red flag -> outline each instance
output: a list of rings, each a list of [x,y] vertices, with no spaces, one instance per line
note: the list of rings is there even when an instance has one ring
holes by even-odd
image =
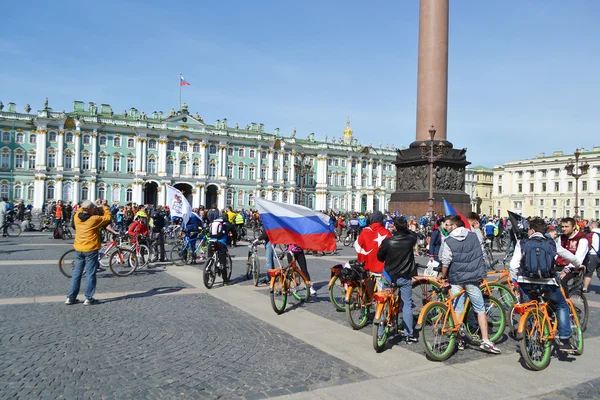
[[[365,262],[365,269],[375,273],[382,273],[385,264],[377,259],[377,253],[383,240],[392,236],[389,230],[385,229],[382,224],[377,222],[372,224],[369,226],[364,228],[354,244],[354,247],[358,256],[358,261]]]

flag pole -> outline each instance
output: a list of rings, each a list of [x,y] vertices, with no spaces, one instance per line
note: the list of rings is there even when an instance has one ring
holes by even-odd
[[[179,106],[178,111],[181,111],[181,83],[182,73],[180,73],[179,86]]]

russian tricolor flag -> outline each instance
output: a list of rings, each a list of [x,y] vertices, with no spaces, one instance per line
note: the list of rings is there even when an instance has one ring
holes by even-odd
[[[330,222],[330,218],[326,215],[319,213],[300,205],[294,205],[271,201],[259,198],[256,203],[262,222],[271,243],[276,244],[296,244],[304,249],[322,252],[336,251],[336,243],[333,225]]]
[[[454,215],[458,215],[463,222],[466,228],[470,230],[472,228],[471,227],[466,217],[456,210],[454,208],[446,199],[443,199],[444,208],[445,216]]]
[[[181,74],[180,76],[180,86],[190,85],[191,87],[191,84],[185,80],[183,76]]]

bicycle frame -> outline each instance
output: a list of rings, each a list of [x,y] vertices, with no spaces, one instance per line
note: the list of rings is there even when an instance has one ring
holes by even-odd
[[[400,308],[400,304],[401,300],[398,291],[398,287],[388,288],[375,292],[372,297],[376,302],[376,308],[375,312],[374,321],[380,321],[386,304],[389,304],[388,309],[386,317],[387,321],[392,321],[394,317],[398,315]]]
[[[346,291],[345,302],[348,303],[350,302],[350,297],[352,290],[348,289],[353,288],[357,290],[359,298],[361,302],[361,306],[371,306],[373,302],[374,294],[377,293],[376,281],[377,277],[373,275],[369,275],[368,277],[359,281],[355,281],[343,282],[346,286]],[[363,303],[363,299],[366,291],[366,303]]]
[[[470,297],[467,295],[461,316],[460,320],[458,320],[456,312],[453,305],[454,301],[460,296],[467,293],[465,289],[461,289],[457,294],[451,296],[445,301],[439,303],[442,303],[447,307],[449,312],[444,313],[444,319],[441,330],[441,333],[444,334],[448,332],[458,332],[459,328],[462,324],[466,314],[465,312],[468,308],[470,304]],[[416,326],[422,326],[423,322],[425,308],[424,307],[419,316]],[[448,316],[451,316],[454,323],[454,327],[447,327]],[[436,325],[440,320],[436,321]]]

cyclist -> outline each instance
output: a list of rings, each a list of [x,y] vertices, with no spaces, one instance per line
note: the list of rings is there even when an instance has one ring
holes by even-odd
[[[275,253],[273,246],[270,242],[267,234],[266,230],[263,230],[259,237],[253,241],[254,246],[264,241],[265,247],[265,252],[266,268],[267,272],[275,267],[275,263],[274,259]],[[269,282],[269,278],[267,274],[262,282],[266,284],[270,283]],[[251,255],[249,251],[248,260],[248,266],[250,263],[250,257]]]
[[[559,337],[555,340],[561,349],[571,349],[575,347],[571,339],[571,330],[569,314],[569,307],[561,290],[556,275],[549,278],[534,278],[528,277],[523,275],[526,257],[525,250],[528,241],[535,240],[545,240],[560,258],[576,266],[580,265],[576,256],[566,249],[556,245],[554,241],[544,235],[548,226],[542,218],[534,218],[529,221],[528,238],[517,242],[513,256],[510,262],[510,271],[511,277],[514,281],[518,282],[525,295],[523,301],[529,301],[530,293],[536,289],[546,294],[548,300],[554,303],[557,307],[558,329]]]
[[[487,320],[483,296],[479,287],[479,281],[487,276],[486,267],[481,246],[476,234],[467,230],[464,226],[464,223],[458,215],[448,215],[444,221],[445,229],[450,233],[442,245],[439,256],[442,266],[442,280],[447,278],[451,286],[451,291],[454,295],[464,288],[471,301],[472,306],[477,316],[477,320],[481,331],[482,341],[479,349],[495,354],[501,354],[500,350],[489,340]],[[455,300],[454,307],[459,321],[464,308],[465,296],[464,294]],[[458,350],[464,350],[464,342],[459,339]]]
[[[192,250],[192,257],[195,257],[196,244],[200,231],[204,226],[203,220],[199,218],[200,217],[193,213],[192,214],[185,225],[181,221],[182,227],[182,232],[184,232]],[[194,258],[192,258],[192,262],[195,262]]]
[[[560,237],[560,245],[571,253],[574,254],[578,262],[578,266],[570,262],[560,255],[556,261],[558,266],[564,267],[560,276],[561,282],[566,290],[567,284],[577,273],[576,268],[581,265],[585,265],[586,256],[588,255],[589,247],[588,241],[584,233],[576,229],[577,225],[575,219],[571,218],[563,218],[561,222],[562,233]]]
[[[587,270],[585,275],[583,289],[583,293],[589,293],[589,286],[592,280],[593,274],[595,270],[598,277],[600,274],[600,228],[600,223],[597,221],[592,221],[589,225],[591,232],[588,238],[589,244],[590,249],[588,257]]]
[[[366,216],[362,214],[359,216],[358,217],[359,229],[359,233],[367,226],[368,220]]]
[[[223,211],[223,214],[214,219],[209,228],[209,239],[211,243],[214,243],[217,253],[221,270],[224,270],[227,260],[227,240],[229,232],[229,228],[227,220],[227,213]],[[227,274],[223,273],[222,275],[225,286],[229,284]],[[209,245],[208,258],[212,257],[212,247]]]
[[[7,236],[7,225],[8,225],[6,220],[7,212],[7,199],[5,196],[0,202],[0,226],[2,230],[2,236],[5,237]]]
[[[494,235],[494,231],[495,233],[496,226],[491,218],[490,218],[484,226],[486,237],[490,242],[490,250],[493,251]]]
[[[349,236],[351,235],[353,241],[356,241],[359,231],[359,221],[356,214],[354,214],[350,220],[348,222],[348,230],[347,235]]]
[[[244,218],[241,212],[239,212],[235,214],[234,222],[237,233],[237,241],[243,240],[244,239],[243,235],[244,227]]]
[[[136,216],[135,221],[130,225],[128,229],[128,233],[131,237],[135,237],[140,236],[146,237],[149,233],[147,224],[145,223],[145,219],[143,216],[140,215]]]

